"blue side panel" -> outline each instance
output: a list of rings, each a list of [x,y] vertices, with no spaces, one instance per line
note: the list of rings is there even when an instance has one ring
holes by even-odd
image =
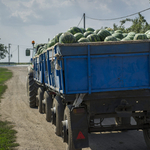
[[[49,51],[47,51],[47,61],[48,73],[48,84],[50,87],[51,83],[51,78],[50,80],[51,70],[49,57]]]
[[[104,43],[100,45],[94,44],[89,45],[85,44],[85,45],[81,44],[67,45],[58,45],[47,51],[47,56],[48,78],[48,83],[45,79],[46,84],[55,91],[66,94],[89,93],[109,91],[129,90],[144,89],[150,89],[150,42],[140,42],[136,41],[136,42],[112,44]],[[39,66],[43,68],[40,60]],[[61,71],[56,67],[61,66]],[[42,74],[40,74],[41,83],[42,81]],[[45,57],[43,62],[47,63],[45,62],[46,55]],[[40,67],[40,73],[42,72]]]
[[[47,68],[48,76],[46,81],[46,74],[45,74],[44,74],[45,79],[44,81],[46,85],[47,86],[54,90],[55,91],[62,93],[64,93],[64,80],[63,69],[62,60],[57,58],[57,57],[54,56],[55,52],[56,54],[56,48],[55,51],[49,50],[45,53],[44,54],[43,60],[44,62],[44,66],[45,70],[46,70],[46,67]],[[62,69],[57,69],[60,67]],[[47,72],[45,71],[43,72],[45,73]],[[46,60],[47,58],[47,62]],[[47,63],[47,66],[46,65]]]
[[[148,53],[145,53],[145,55],[139,54],[129,54],[119,55],[99,56],[93,56],[91,61],[92,83],[92,90],[101,90],[115,88],[138,87],[137,88],[140,86],[141,87],[149,86],[148,65]]]
[[[41,83],[44,83],[44,66],[43,55],[42,53],[39,57],[39,77],[38,81]]]
[[[71,93],[69,92],[78,93],[83,93],[88,92],[88,70],[87,66],[88,62],[87,61],[87,57],[81,56],[82,57],[75,56],[77,57],[72,57],[64,58],[65,74],[65,81],[66,93]]]
[[[39,80],[39,74],[40,66],[39,61],[39,57],[36,57],[35,60],[35,79],[38,80]]]
[[[47,66],[47,62],[46,53],[43,54],[43,58],[44,70],[44,83],[48,83],[48,77]]]
[[[115,57],[110,57],[108,60],[108,57],[92,57],[91,62],[91,78],[92,90],[107,88],[117,88],[121,87],[122,83],[122,79],[121,81],[122,75],[122,61],[121,57],[116,59]]]
[[[136,54],[122,54],[102,55],[90,56],[90,60],[89,58],[89,54],[88,56],[76,56],[64,57],[64,61],[65,81],[65,93],[67,94],[80,93],[87,93],[96,92],[122,90],[147,89],[149,89],[149,53],[138,53]]]
[[[123,86],[124,87],[136,87],[149,86],[149,66],[148,62],[149,62],[148,54],[146,54],[142,56],[140,55],[132,56],[128,56],[123,58],[122,67],[123,69],[122,70]]]

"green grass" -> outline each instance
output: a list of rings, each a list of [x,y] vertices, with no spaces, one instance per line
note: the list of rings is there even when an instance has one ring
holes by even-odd
[[[12,122],[2,121],[0,119],[0,150],[10,150],[19,145],[19,144],[14,142],[16,142],[16,136],[15,136],[17,132],[13,129],[14,126],[10,123]],[[7,87],[4,83],[6,83],[4,82],[11,78],[13,74],[12,73],[12,72],[5,68],[0,68],[0,100],[1,98],[3,93],[6,91]]]
[[[4,121],[6,122],[0,121],[0,150],[9,150],[14,148],[15,147],[19,146],[19,144],[14,142],[16,141],[16,138],[15,134],[18,133],[12,128],[14,127],[10,122]]]
[[[10,71],[6,68],[0,68],[0,99],[3,93],[4,93],[7,88],[7,87],[8,86],[4,85],[5,81],[6,81],[12,77],[12,72]]]

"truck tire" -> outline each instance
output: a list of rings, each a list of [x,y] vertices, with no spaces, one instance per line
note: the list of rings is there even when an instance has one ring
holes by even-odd
[[[40,113],[43,113],[42,106],[43,105],[42,102],[43,98],[44,100],[43,96],[44,98],[44,91],[43,87],[39,87],[38,90],[38,99],[39,103],[38,108]]]
[[[150,149],[150,129],[144,129],[143,132],[144,137],[146,145],[147,145],[148,149]]]
[[[71,128],[71,124],[70,121],[71,123],[70,111],[68,107],[66,106],[64,113],[64,120],[68,120],[68,136],[67,140],[68,138],[68,143],[66,145],[66,150],[83,150],[81,149],[75,149],[74,146],[73,141],[73,137]]]
[[[129,125],[130,123],[130,117],[115,117],[115,121],[117,125]]]
[[[55,99],[56,114],[56,123],[55,134],[59,136],[61,136],[62,130],[62,124],[64,113],[64,106],[62,102],[62,100],[60,96],[56,95],[54,99]]]
[[[52,96],[47,93],[49,92],[45,91],[44,93],[45,105],[46,118],[47,122],[51,122],[51,111],[53,100],[52,101]]]
[[[28,72],[27,81],[27,85],[26,83],[27,87],[27,93],[29,100],[29,107],[31,108],[35,108],[36,106],[36,97],[37,91],[36,84],[33,78],[33,70],[30,70],[29,74]]]
[[[56,126],[56,114],[55,103],[56,99],[53,99],[53,102],[51,112],[51,120],[52,124]],[[54,127],[54,132],[56,130]]]

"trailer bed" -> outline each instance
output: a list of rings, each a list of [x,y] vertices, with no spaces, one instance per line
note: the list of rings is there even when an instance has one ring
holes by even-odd
[[[39,56],[35,58],[35,62],[34,64],[36,68],[37,74],[34,79],[42,84],[46,84],[50,88],[59,93],[64,94],[91,93],[111,91],[139,90],[140,89],[150,89],[150,53],[150,43],[149,39],[144,41],[134,41],[112,42],[86,43],[82,44],[78,43],[72,44],[57,44],[53,47],[48,49]]]

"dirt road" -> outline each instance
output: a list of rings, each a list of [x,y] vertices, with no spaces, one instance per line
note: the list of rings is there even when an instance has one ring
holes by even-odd
[[[50,123],[46,122],[45,118],[45,114],[40,114],[37,109],[33,109],[29,108],[28,103],[25,85],[26,81],[27,67],[6,67],[13,72],[13,78],[7,82],[8,88],[6,92],[5,92],[1,101],[0,108],[0,113],[3,119],[13,122],[15,125],[15,129],[18,131],[17,136],[17,142],[21,145],[16,149],[23,150],[65,150],[65,145],[62,141],[61,137],[56,136],[54,133],[54,126]],[[90,147],[83,150],[148,150],[144,140],[142,131],[129,131],[127,132],[119,133],[91,134],[89,135]],[[111,119],[105,121],[108,123],[114,121]]]

